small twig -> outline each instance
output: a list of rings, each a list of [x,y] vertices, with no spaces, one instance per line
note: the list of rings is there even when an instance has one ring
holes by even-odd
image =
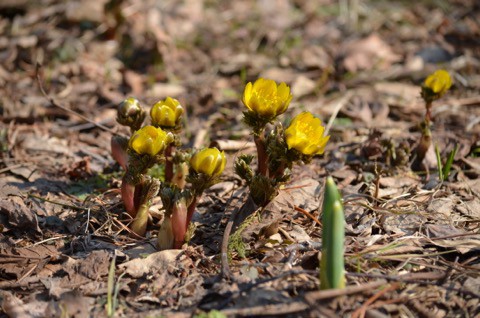
[[[317,223],[317,224],[321,226],[322,224],[316,217],[307,211],[297,206],[294,206],[294,210],[295,210],[303,214]]]
[[[97,123],[93,120],[75,111],[57,103],[46,91],[43,85],[43,82],[41,74],[42,66],[39,62],[36,65],[36,77],[40,90],[42,94],[50,103],[52,105],[63,110],[80,118],[88,122],[105,131],[107,131],[115,135],[126,137],[126,136],[104,125]]]
[[[17,280],[17,284],[18,283],[22,281],[26,278],[30,276],[38,267],[40,264],[40,262],[37,263],[30,268],[24,275]]]
[[[10,166],[5,167],[7,168],[0,169],[0,174],[20,167],[29,166],[33,165],[33,163],[19,163],[21,164],[17,164]]]
[[[297,189],[300,189],[311,186],[311,183],[307,183],[309,184],[294,186],[290,187],[286,187],[280,190],[285,191]]]
[[[364,318],[369,305],[370,305],[375,302],[375,301],[386,293],[390,291],[396,290],[399,286],[399,283],[395,283],[390,286],[381,290],[368,299],[364,304],[353,312],[351,316],[353,318]]]
[[[146,238],[139,235],[134,232],[127,226],[120,221],[116,219],[113,219],[115,223],[117,223],[121,228],[121,229],[117,234],[123,230],[125,230],[130,234],[132,238],[143,240]]]
[[[396,276],[392,276],[379,274],[375,274],[357,273],[347,272],[346,275],[355,277],[374,278],[378,278],[390,281],[394,281],[402,283],[411,283],[424,286],[436,286],[444,288],[447,290],[470,295],[474,297],[479,297],[480,295],[471,291],[465,289],[461,289],[442,285],[437,282],[442,279],[448,274],[444,272],[434,271],[432,272],[426,272],[410,273],[402,275]],[[435,282],[429,282],[428,280],[431,280]]]
[[[317,291],[313,291],[305,294],[305,300],[312,306],[318,306],[317,302],[320,300],[338,297],[338,296],[349,295],[359,293],[366,291],[370,291],[384,285],[388,283],[385,279],[376,281],[357,286],[348,286],[342,289],[330,289]]]
[[[318,242],[310,241],[306,241],[301,243],[296,244],[292,244],[286,247],[285,250],[287,252],[297,251],[302,251],[319,250],[322,248],[322,244]]]
[[[25,247],[28,248],[33,247],[39,245],[40,245],[47,242],[59,239],[62,239],[68,237],[67,235],[61,235],[63,236],[53,237],[49,238],[35,243]]]
[[[61,206],[66,208],[70,208],[76,210],[85,211],[89,211],[90,209],[91,208],[78,207],[78,206],[62,203],[44,198],[30,193],[29,194],[28,192],[27,197],[38,199],[44,202],[46,202]]]
[[[238,308],[226,309],[221,311],[224,315],[229,316],[277,316],[282,315],[292,314],[307,310],[309,306],[301,302],[291,302],[276,304],[266,305],[262,305],[244,308]]]
[[[347,92],[343,97],[338,100],[334,106],[334,110],[331,116],[330,117],[328,122],[325,128],[324,135],[325,136],[327,136],[330,130],[333,123],[342,107],[347,104],[352,94],[351,92]]]
[[[89,208],[88,207],[87,214],[87,218],[85,230],[85,233],[88,233],[88,229],[90,220],[90,213],[91,209]]]

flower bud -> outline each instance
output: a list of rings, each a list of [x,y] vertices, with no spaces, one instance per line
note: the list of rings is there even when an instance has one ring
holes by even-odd
[[[132,97],[129,97],[119,104],[117,111],[117,121],[122,125],[131,127],[134,130],[138,130],[141,126],[145,118],[146,114],[142,107],[140,105],[138,100]]]
[[[157,126],[164,128],[173,128],[177,126],[183,113],[183,108],[180,104],[179,101],[168,96],[165,100],[157,102],[151,109],[150,113],[152,120],[152,125]]]
[[[129,143],[129,147],[139,154],[147,154],[151,156],[154,156],[163,151],[167,144],[172,141],[173,137],[171,133],[167,133],[161,129],[153,126],[145,126],[134,133],[130,139]]]
[[[196,172],[201,173],[212,177],[220,175],[223,171],[226,164],[226,160],[224,152],[220,152],[217,148],[206,148],[196,153],[191,159],[190,162],[191,166]]]
[[[294,118],[288,128],[285,130],[286,142],[289,149],[293,148],[304,155],[311,156],[324,153],[325,148],[330,136],[323,136],[325,128],[322,125],[321,120],[315,117],[310,112],[302,112]]]

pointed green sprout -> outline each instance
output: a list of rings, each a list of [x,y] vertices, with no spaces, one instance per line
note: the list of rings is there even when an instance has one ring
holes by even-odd
[[[322,252],[320,266],[320,271],[321,289],[328,289],[345,288],[344,247],[345,232],[344,225],[344,213],[340,194],[332,177],[328,177],[325,184],[325,188],[322,219],[323,223],[322,243]]]
[[[442,164],[441,155],[439,150],[438,145],[435,145],[435,151],[437,162],[438,172],[440,181],[442,182],[448,179],[455,156],[458,150],[458,144],[456,144],[454,148],[449,152],[448,157],[444,166]]]

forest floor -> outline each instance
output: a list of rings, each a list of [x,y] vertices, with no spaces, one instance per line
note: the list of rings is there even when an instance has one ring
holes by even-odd
[[[256,1],[186,0],[181,1],[87,0],[82,1],[32,0],[0,1],[0,317],[221,317],[225,316],[428,317],[473,317],[480,314],[480,5],[477,0],[424,0],[411,5],[409,1],[260,0]],[[152,219],[145,238],[133,238],[128,231],[129,220],[120,198],[121,169],[110,156],[111,136],[129,132],[115,122],[117,105],[128,96],[136,96],[147,109],[168,95],[179,99],[186,110],[184,136],[185,147],[201,148],[214,142],[226,151],[228,164],[220,182],[206,192],[193,219],[197,231],[181,250],[155,251],[155,241],[162,212],[158,199],[151,209]],[[304,109],[314,113],[327,124],[331,119],[330,139],[324,155],[294,169],[292,177],[266,209],[281,218],[267,225],[264,219],[249,224],[243,236],[246,257],[231,252],[230,275],[222,275],[221,248],[226,224],[249,194],[233,171],[233,162],[241,153],[255,153],[251,133],[242,121],[242,93],[246,83],[261,77],[290,84],[294,98],[282,120],[287,121]],[[339,290],[319,290],[318,257],[321,247],[321,207],[324,179],[333,176],[343,196],[346,221],[345,255],[347,288]],[[433,146],[424,161],[427,171],[412,171],[411,164],[425,110],[419,89],[424,79],[437,68],[450,71],[454,84],[444,97],[434,102],[432,135],[443,162],[458,144],[450,176],[441,182]],[[108,289],[109,272],[115,289]]]

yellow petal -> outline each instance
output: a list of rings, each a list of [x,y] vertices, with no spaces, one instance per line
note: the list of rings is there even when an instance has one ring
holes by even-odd
[[[248,107],[251,111],[249,104],[249,102],[252,96],[252,88],[253,86],[251,82],[249,82],[246,86],[244,92],[242,100],[246,107]]]

